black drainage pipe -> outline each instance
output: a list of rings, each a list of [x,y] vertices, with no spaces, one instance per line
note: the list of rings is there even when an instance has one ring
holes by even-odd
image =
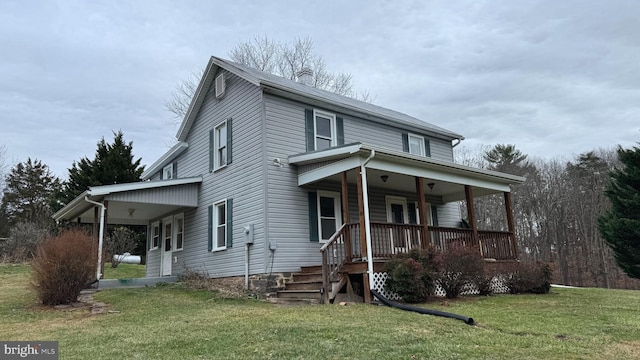
[[[473,318],[467,317],[461,315],[429,309],[418,307],[406,305],[391,301],[386,298],[375,290],[371,290],[371,293],[382,302],[386,306],[392,307],[407,311],[411,311],[419,313],[455,319],[460,320],[464,322],[469,325],[475,325]]]

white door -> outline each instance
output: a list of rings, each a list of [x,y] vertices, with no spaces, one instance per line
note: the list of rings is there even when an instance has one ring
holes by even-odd
[[[407,202],[405,197],[387,196],[386,195],[387,221],[394,224],[408,224]],[[408,234],[404,231],[400,231],[394,228],[390,232],[391,248],[393,253],[402,252],[406,252],[410,244],[407,240]]]
[[[169,217],[164,219],[163,220],[163,230],[162,234],[163,238],[162,249],[161,274],[163,276],[170,276],[172,273],[172,267],[173,241],[173,227],[172,229],[173,217]]]

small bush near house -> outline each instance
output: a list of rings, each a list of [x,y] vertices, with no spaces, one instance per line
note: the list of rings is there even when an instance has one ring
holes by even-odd
[[[33,277],[32,285],[35,290],[40,301],[45,305],[67,304],[76,301],[80,292],[95,276],[95,257],[93,253],[91,237],[85,232],[77,230],[67,230],[57,236],[48,239],[38,246],[35,257],[32,263]]]
[[[472,283],[478,291],[480,296],[486,296],[491,295],[493,291],[491,286],[493,280],[498,274],[492,271],[489,271],[485,268],[482,276],[474,279]]]
[[[441,253],[440,266],[438,274],[438,282],[446,293],[446,297],[450,299],[458,297],[465,287],[481,284],[485,280],[484,267],[484,261],[477,247],[468,247],[458,244],[454,244],[445,251]]]
[[[547,294],[550,290],[550,284],[552,275],[552,271],[549,265],[541,262],[535,263],[519,263],[512,268],[504,277],[507,286],[512,294],[523,293]]]
[[[436,250],[430,247],[424,250],[412,250],[405,254],[399,254],[395,256],[385,264],[384,270],[389,275],[385,286],[387,290],[396,293],[405,301],[409,303],[417,303],[426,301],[432,293],[434,288],[438,269],[438,262]]]

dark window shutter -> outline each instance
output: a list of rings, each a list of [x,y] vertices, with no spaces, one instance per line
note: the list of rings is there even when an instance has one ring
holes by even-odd
[[[233,245],[233,200],[232,198],[228,198],[226,202],[226,212],[227,210],[226,218],[227,224],[226,222],[227,232],[227,248],[231,248]]]
[[[317,196],[317,192],[308,192],[309,214],[309,220],[310,242],[319,242],[318,221]]]
[[[437,207],[434,205],[432,205],[431,208],[433,222],[433,226],[439,226],[438,224],[438,220]]]
[[[313,114],[313,110],[309,109],[305,109],[305,120],[306,142],[306,150],[311,151],[315,150],[315,134]]]
[[[232,162],[232,118],[228,118],[227,121],[226,127],[227,131],[227,145],[226,143],[227,151],[227,164],[231,164]]]
[[[213,171],[214,165],[214,152],[215,154],[214,145],[214,131],[210,129],[209,134],[209,172]]]
[[[159,176],[160,180],[163,180],[164,174],[164,169],[162,169],[161,171],[160,169]]]
[[[147,240],[147,250],[150,250],[152,246],[153,230],[153,226],[148,226],[148,232],[147,230],[148,235]]]
[[[159,222],[158,235],[158,248],[159,250],[162,249],[163,237],[163,222]]]
[[[208,206],[208,250],[210,253],[213,249],[213,226],[212,222],[213,218],[213,205],[209,205],[211,206]]]
[[[173,165],[173,179],[177,178],[177,162],[174,162]]]
[[[409,203],[408,206],[408,212],[409,224],[417,224],[417,217],[416,208],[414,203]]]
[[[336,126],[337,142],[337,146],[344,145],[345,141],[344,136],[344,127],[343,122],[344,124],[343,118],[339,117],[336,117]]]
[[[408,133],[402,133],[402,139],[403,151],[405,152],[409,152],[409,148]]]
[[[429,138],[425,137],[424,136],[425,153],[425,154],[427,157],[431,157],[430,145],[430,141]]]

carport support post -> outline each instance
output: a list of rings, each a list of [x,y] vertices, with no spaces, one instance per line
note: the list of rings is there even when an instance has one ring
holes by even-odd
[[[103,226],[103,241],[107,233],[108,215],[108,201],[104,199],[103,203],[105,207],[104,221]],[[104,276],[105,260],[101,261],[101,276],[103,277]],[[103,249],[104,247],[104,241],[101,245]]]

